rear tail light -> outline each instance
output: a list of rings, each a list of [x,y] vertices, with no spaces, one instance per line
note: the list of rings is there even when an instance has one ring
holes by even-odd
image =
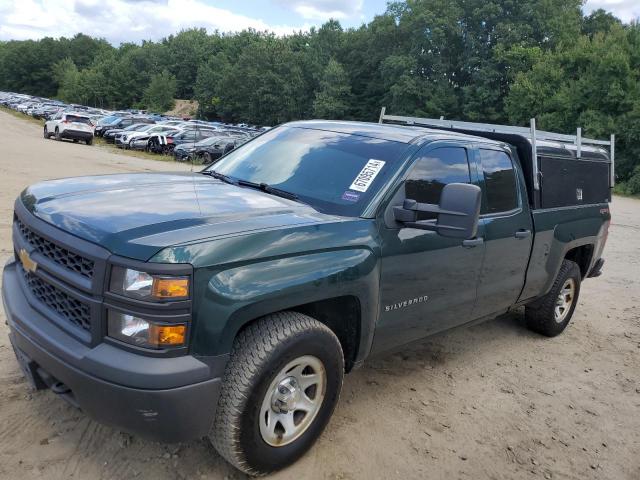
[[[166,141],[167,141],[168,144],[172,144],[173,142],[173,138],[171,137],[167,137]]]

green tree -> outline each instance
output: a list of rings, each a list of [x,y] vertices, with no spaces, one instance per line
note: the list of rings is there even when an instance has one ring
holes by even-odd
[[[162,73],[154,75],[144,92],[142,103],[148,109],[155,112],[164,112],[170,110],[174,105],[174,99],[177,87],[176,77],[165,70]]]
[[[314,115],[319,118],[332,119],[342,119],[346,116],[349,106],[349,99],[351,92],[348,77],[342,65],[332,58],[328,63],[324,71],[322,80],[320,82],[320,87],[316,94],[313,104]]]
[[[612,133],[616,133],[618,141],[617,147],[618,175],[623,180],[630,176],[634,166],[639,163],[640,148],[638,144],[640,127],[640,57],[637,52],[640,43],[636,27],[626,29],[618,25],[613,25],[608,33],[597,33],[591,38],[583,35],[574,43],[543,54],[529,71],[518,74],[506,100],[506,112],[513,123],[526,124],[533,115],[537,118],[539,127],[543,129],[564,132],[575,132],[576,127],[581,126],[586,137],[607,138]]]
[[[58,85],[57,97],[63,101],[72,102],[78,102],[82,100],[80,97],[80,72],[73,61],[68,57],[54,64],[52,68],[52,74],[53,78]]]

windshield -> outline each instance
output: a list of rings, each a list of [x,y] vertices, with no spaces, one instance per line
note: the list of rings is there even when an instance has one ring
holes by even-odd
[[[210,169],[237,180],[245,180],[258,184],[263,183],[294,194],[301,200],[320,211],[332,214],[348,216],[359,216],[372,197],[392,174],[400,158],[407,148],[407,144],[361,136],[307,128],[283,126],[273,129],[229,153]]]

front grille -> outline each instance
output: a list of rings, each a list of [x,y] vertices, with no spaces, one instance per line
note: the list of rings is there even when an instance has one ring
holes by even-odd
[[[94,262],[80,255],[58,245],[44,238],[33,231],[23,223],[20,219],[16,218],[16,223],[18,228],[25,240],[35,248],[35,250],[52,260],[58,264],[85,277],[91,279],[94,273]]]
[[[89,305],[70,296],[61,290],[50,284],[46,283],[35,275],[21,269],[28,287],[37,299],[66,319],[76,326],[81,328],[87,331],[91,331],[91,314]]]

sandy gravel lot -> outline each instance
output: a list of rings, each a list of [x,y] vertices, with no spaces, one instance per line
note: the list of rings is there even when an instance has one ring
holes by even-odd
[[[573,322],[562,336],[547,340],[522,328],[522,311],[470,328],[463,328],[432,338],[392,355],[372,361],[346,378],[343,394],[333,420],[315,448],[294,466],[272,477],[282,479],[427,479],[640,479],[640,201],[616,197],[612,205],[613,224],[605,254],[604,276],[585,282]],[[0,312],[0,479],[203,479],[244,478],[220,459],[206,440],[168,446],[133,438],[92,421],[49,392],[29,394],[10,347],[4,317]],[[0,112],[0,258],[4,262],[11,254],[10,233],[13,200],[26,185],[44,179],[76,175],[149,170],[185,170],[186,166],[140,159],[111,153],[102,148],[43,140],[39,126]]]

